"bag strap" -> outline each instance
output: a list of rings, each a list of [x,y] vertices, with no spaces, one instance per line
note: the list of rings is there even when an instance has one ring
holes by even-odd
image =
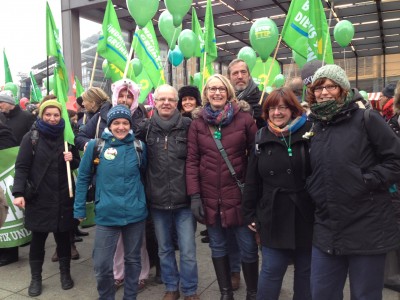
[[[136,139],[134,141],[134,147],[137,155],[139,167],[140,169],[142,165],[142,161],[143,149],[142,142],[140,140]]]
[[[211,134],[216,145],[218,149],[226,164],[227,165],[232,177],[234,178],[240,190],[242,191],[244,184],[238,179],[236,175],[237,175],[235,171],[221,142],[219,139],[214,138],[213,131],[211,127],[209,127]]]
[[[98,117],[99,115],[97,123],[96,128],[95,138],[97,139],[99,134],[99,128],[101,120],[101,116],[99,112]]]

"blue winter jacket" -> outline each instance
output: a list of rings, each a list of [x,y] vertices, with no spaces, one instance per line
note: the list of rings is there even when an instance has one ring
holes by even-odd
[[[139,162],[134,145],[134,136],[132,130],[124,139],[119,140],[114,137],[107,127],[103,132],[102,137],[105,141],[105,145],[100,154],[100,161],[97,167],[96,174],[95,215],[95,220],[96,224],[104,226],[122,226],[144,220],[148,215],[144,188],[140,176]],[[91,140],[81,161],[76,188],[76,192],[74,208],[74,216],[76,219],[85,218],[86,214],[86,200],[88,187],[91,183],[92,176],[91,171],[93,160],[93,149],[95,145],[95,140]],[[142,142],[143,151],[142,160],[142,167],[145,167],[146,161],[146,148]],[[112,156],[116,149],[117,154]]]

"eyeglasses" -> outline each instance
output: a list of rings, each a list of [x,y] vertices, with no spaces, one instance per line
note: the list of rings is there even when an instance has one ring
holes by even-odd
[[[288,106],[284,106],[280,105],[282,106],[273,107],[269,107],[268,110],[270,112],[275,112],[273,111],[278,110],[278,112],[285,112],[288,108]]]
[[[155,101],[161,102],[165,102],[169,101],[167,102],[173,102],[171,103],[176,102],[177,102],[177,100],[173,98],[156,98]]]
[[[321,93],[325,88],[328,92],[336,90],[338,87],[338,85],[328,85],[326,86],[317,86],[314,88],[313,89],[314,93]]]
[[[222,95],[222,93],[226,93],[227,91],[228,90],[224,87],[210,87],[208,88],[209,92],[214,93],[218,92],[216,91],[218,90]]]

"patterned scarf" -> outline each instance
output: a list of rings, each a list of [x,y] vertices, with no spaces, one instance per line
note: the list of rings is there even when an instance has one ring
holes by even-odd
[[[297,117],[291,121],[283,128],[278,127],[274,124],[268,119],[268,129],[275,135],[279,137],[283,137],[282,136],[286,137],[295,132],[302,127],[305,123],[307,119],[307,118],[306,114],[300,115],[302,116]]]
[[[315,118],[321,121],[330,121],[336,115],[344,108],[348,108],[347,107],[352,100],[353,98],[353,93],[349,92],[344,102],[340,103],[335,100],[331,100],[319,103],[313,103],[310,108],[312,113]]]
[[[233,106],[231,102],[229,102],[224,106],[225,107],[221,110],[214,111],[211,107],[210,103],[207,103],[204,107],[203,114],[204,118],[208,124],[215,126],[222,127],[224,127],[228,125],[232,122],[233,118],[234,112]]]
[[[52,125],[43,121],[42,119],[38,119],[36,123],[37,125],[38,131],[45,136],[51,139],[55,139],[61,135],[63,134],[65,125],[64,119],[61,118],[59,123],[55,125]]]

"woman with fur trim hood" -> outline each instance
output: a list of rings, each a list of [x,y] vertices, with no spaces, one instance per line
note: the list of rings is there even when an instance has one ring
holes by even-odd
[[[247,285],[247,300],[255,299],[257,290],[258,270],[258,250],[255,238],[255,233],[244,224],[241,211],[242,195],[240,185],[244,183],[248,154],[253,144],[257,127],[250,113],[241,110],[243,104],[249,109],[248,103],[244,101],[237,102],[234,89],[228,79],[222,75],[216,74],[209,77],[203,89],[202,96],[204,106],[193,119],[188,134],[188,153],[186,163],[186,172],[187,192],[191,197],[191,210],[198,221],[206,224],[208,230],[213,263],[221,294],[221,299],[229,300],[233,298],[230,267],[228,255],[227,242],[228,231],[232,231],[236,238],[240,249],[244,277]],[[227,158],[236,174],[232,174],[217,145],[219,141],[227,154]]]
[[[315,72],[308,96],[311,112],[309,117],[314,123],[311,136],[310,157],[312,173],[307,181],[307,189],[316,207],[315,214],[311,269],[311,287],[312,299],[343,299],[343,287],[349,274],[351,299],[361,299],[368,300],[382,299],[384,272],[386,254],[400,246],[400,235],[391,201],[389,186],[397,182],[400,176],[400,141],[376,111],[360,109],[356,102],[357,100],[344,70],[336,65],[326,65]]]
[[[195,86],[187,85],[189,86],[184,86],[180,88],[178,92],[178,96],[179,100],[178,101],[177,108],[181,113],[183,116],[187,117],[192,118],[192,113],[196,108],[201,106],[201,97],[199,89]]]

